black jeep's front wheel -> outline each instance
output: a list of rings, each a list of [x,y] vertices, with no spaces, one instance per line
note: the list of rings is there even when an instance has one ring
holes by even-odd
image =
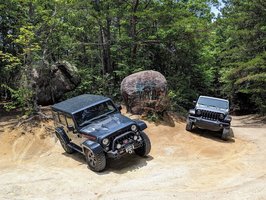
[[[71,154],[75,152],[75,150],[68,146],[66,142],[59,136],[58,138],[61,144],[61,145],[65,151],[66,153]]]
[[[143,142],[142,146],[134,150],[136,154],[143,157],[143,156],[147,156],[149,153],[151,149],[151,143],[147,135],[143,132],[141,132],[140,135],[143,141]]]
[[[87,163],[90,169],[96,172],[99,172],[105,169],[106,165],[106,158],[104,152],[96,153],[95,153],[90,149],[86,149],[85,151],[85,155]]]
[[[188,131],[192,131],[193,127],[193,123],[191,121],[187,120],[186,129]]]

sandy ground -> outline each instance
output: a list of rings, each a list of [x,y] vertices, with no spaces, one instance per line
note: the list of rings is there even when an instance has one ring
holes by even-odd
[[[217,134],[198,130],[191,133],[185,131],[185,123],[175,120],[174,125],[148,123],[148,128],[146,132],[152,141],[152,149],[150,155],[146,158],[141,158],[135,155],[130,155],[118,160],[108,160],[107,169],[101,173],[96,173],[89,170],[82,155],[78,154],[69,155],[64,152],[52,131],[52,122],[42,123],[34,127],[28,125],[14,129],[9,129],[18,121],[14,117],[0,117],[0,199],[124,199],[228,199],[266,199],[266,125],[252,116],[233,117],[233,127],[235,139],[227,142],[220,140]]]

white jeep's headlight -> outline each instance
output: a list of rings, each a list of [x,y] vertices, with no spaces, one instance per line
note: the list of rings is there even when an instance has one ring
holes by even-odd
[[[219,119],[223,120],[224,118],[224,114],[221,113],[219,116]]]
[[[137,126],[136,125],[132,125],[131,128],[131,130],[135,132],[137,130]]]
[[[108,145],[109,143],[109,139],[108,138],[104,138],[102,142],[104,146],[105,145]]]

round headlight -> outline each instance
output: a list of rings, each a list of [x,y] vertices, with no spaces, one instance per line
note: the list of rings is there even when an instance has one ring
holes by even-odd
[[[108,145],[109,143],[109,139],[108,138],[104,138],[102,142],[104,146],[105,145]]]
[[[197,110],[196,113],[197,115],[201,115],[201,110]]]
[[[132,125],[131,128],[132,131],[136,131],[137,130],[137,126],[136,125]]]
[[[224,118],[224,114],[220,114],[219,117],[219,119],[223,120]]]

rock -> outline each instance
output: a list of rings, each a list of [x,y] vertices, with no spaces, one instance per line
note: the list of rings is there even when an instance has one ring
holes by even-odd
[[[160,73],[152,70],[143,71],[136,73],[130,75],[123,79],[121,86],[121,93],[125,103],[128,112],[135,114],[142,114],[148,112],[154,112],[159,113],[165,111],[169,105],[167,95],[167,82],[164,76]]]
[[[81,80],[76,67],[65,61],[55,64],[50,67],[44,64],[40,64],[36,66],[32,72],[33,79],[35,83],[35,85],[37,92],[37,101],[39,105],[49,105],[54,103],[58,100],[67,92],[74,90],[79,84]]]

